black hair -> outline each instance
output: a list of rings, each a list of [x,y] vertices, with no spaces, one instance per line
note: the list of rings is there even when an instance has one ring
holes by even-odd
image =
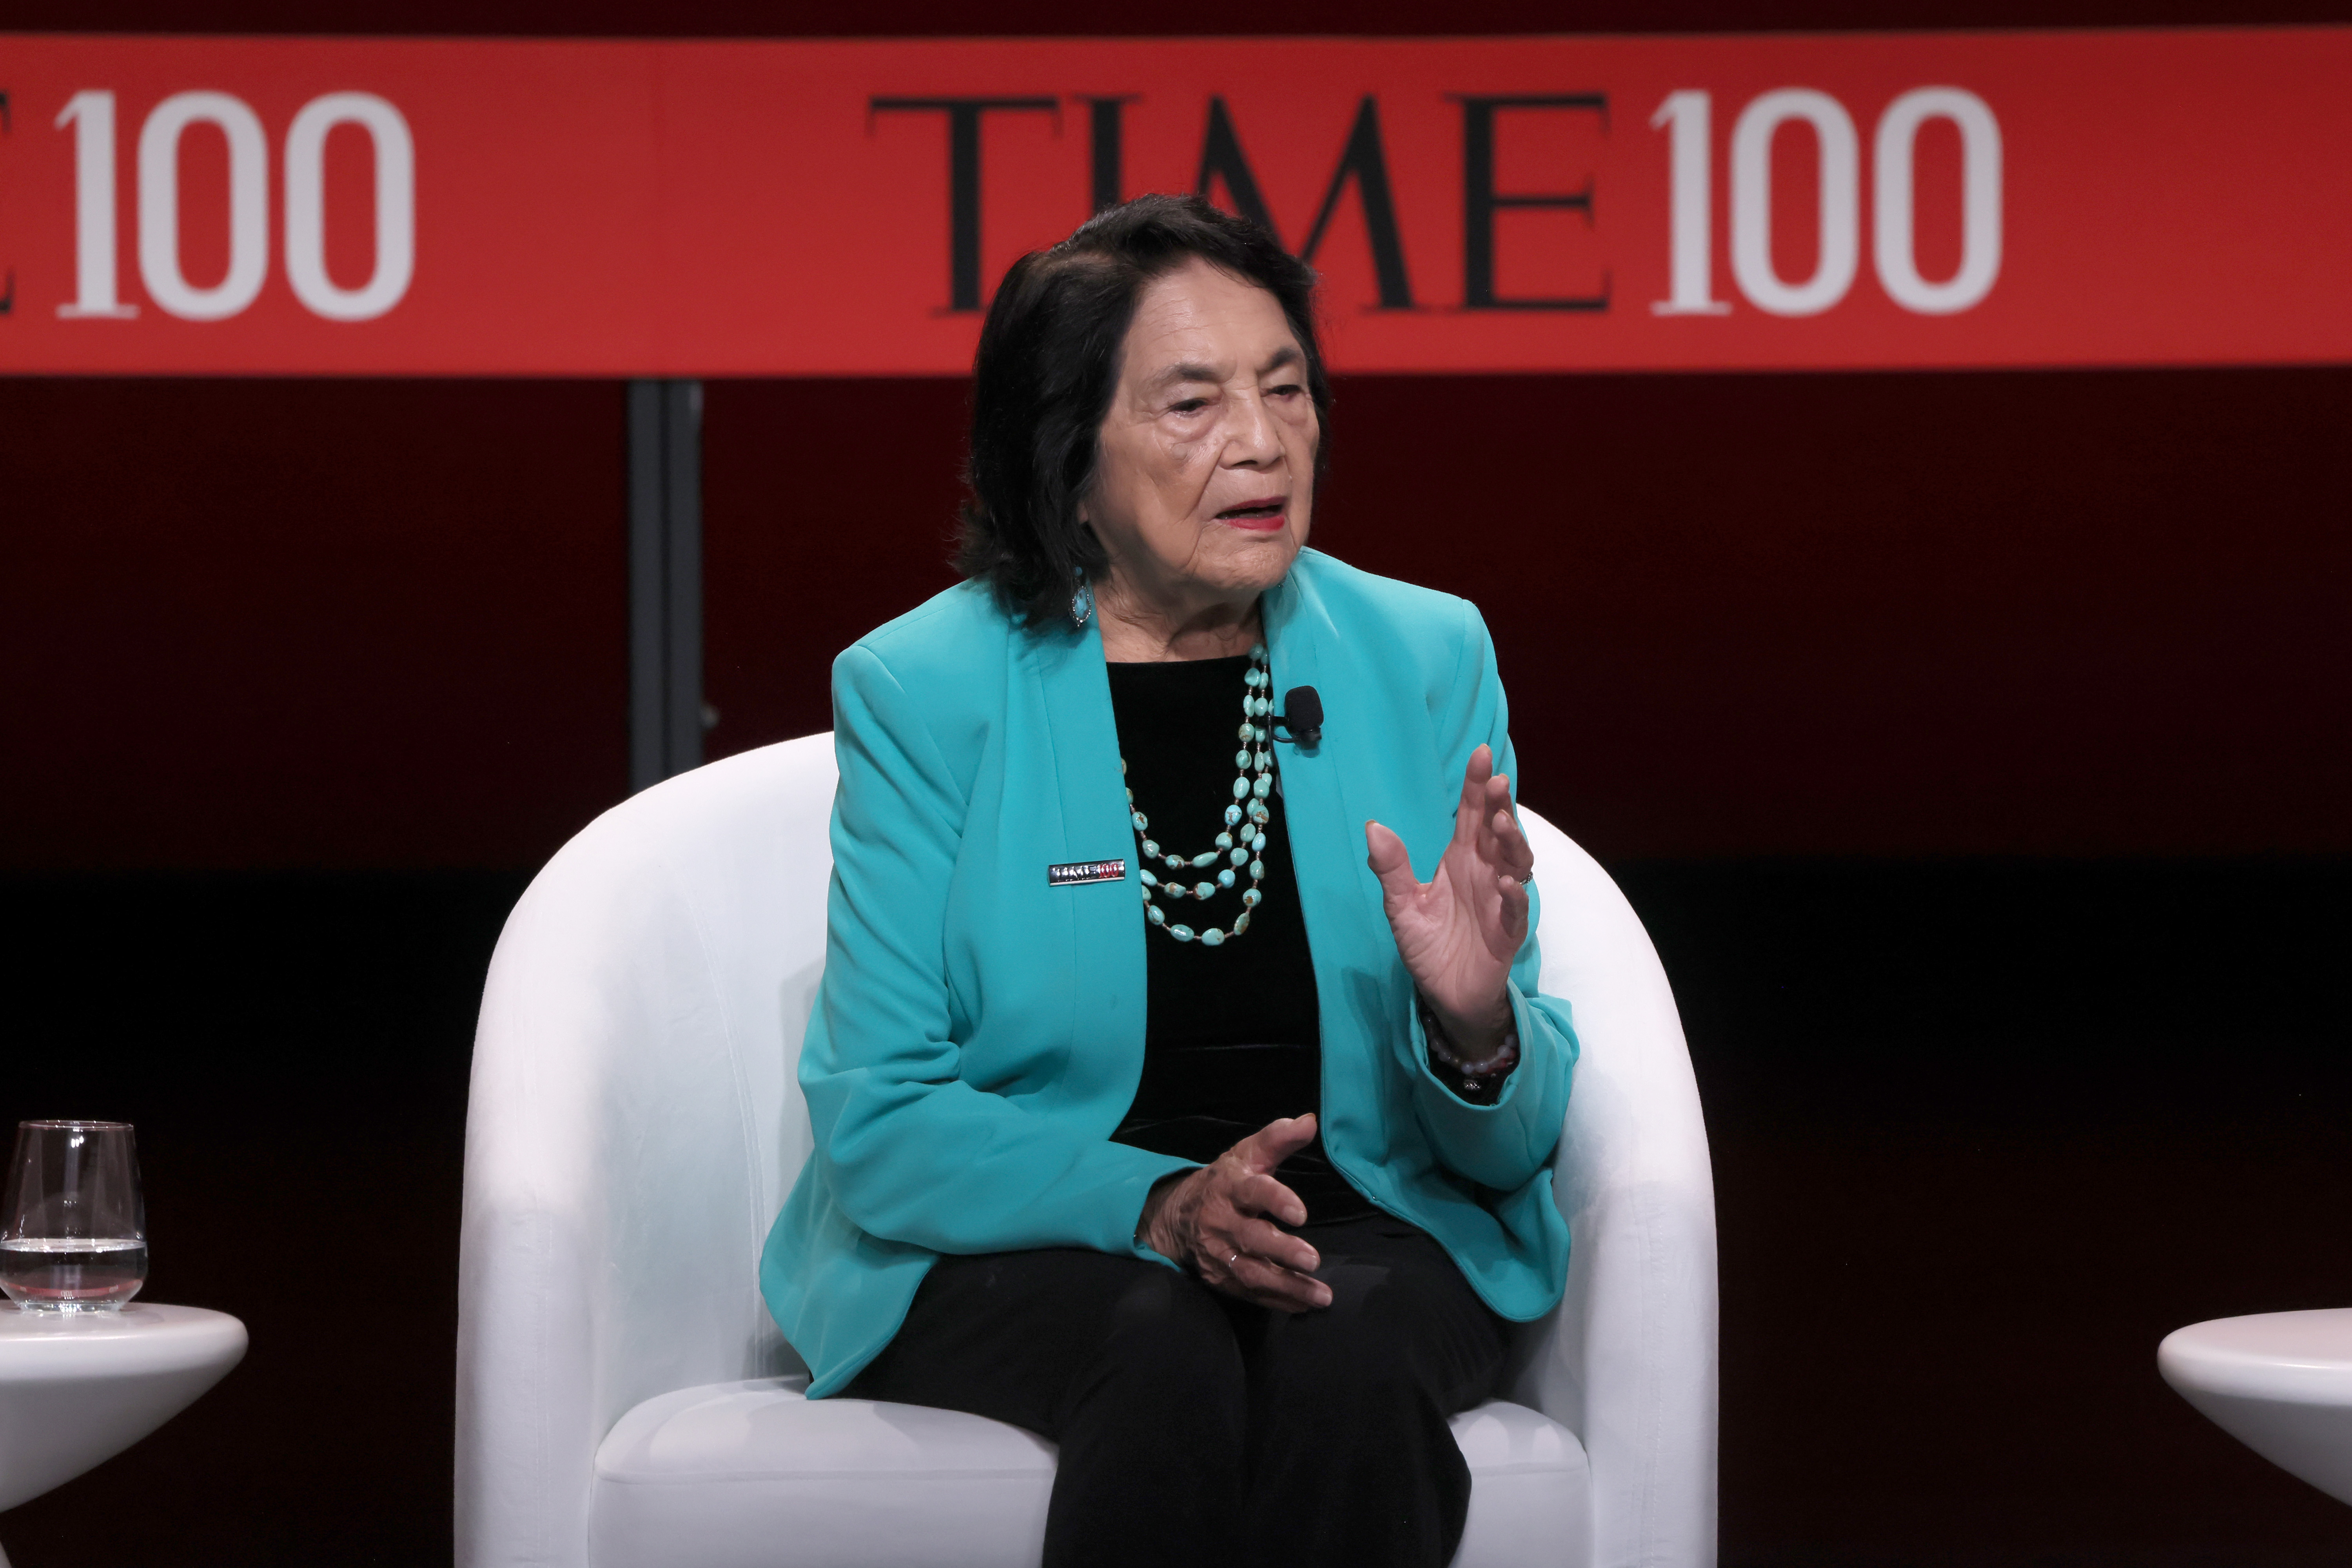
[[[956,565],[968,578],[990,584],[1006,608],[1034,626],[1066,616],[1079,579],[1093,580],[1108,564],[1107,552],[1077,510],[1097,461],[1098,434],[1117,384],[1124,342],[1141,296],[1151,282],[1196,258],[1274,295],[1305,355],[1305,381],[1320,423],[1328,417],[1329,389],[1312,319],[1315,272],[1257,224],[1217,208],[1198,195],[1148,195],[1102,211],[1055,247],[1025,255],[1008,270],[988,310],[975,358],[967,484]]]

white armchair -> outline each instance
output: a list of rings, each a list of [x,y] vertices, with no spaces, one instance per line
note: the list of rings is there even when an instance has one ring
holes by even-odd
[[[979,1416],[850,1399],[803,1400],[804,1373],[756,1291],[756,1263],[770,1223],[811,1146],[794,1066],[823,961],[833,752],[823,734],[740,755],[666,782],[602,816],[550,861],[511,914],[491,965],[474,1058],[466,1156],[457,1423],[456,1552],[458,1568],[905,1568],[1036,1563],[1055,1458],[1050,1443]],[[1717,1310],[1713,1194],[1704,1125],[1671,992],[1643,928],[1605,872],[1550,825],[1526,812],[1542,896],[1543,989],[1571,999],[1582,1047],[1554,1184],[1575,1241],[1566,1300],[1523,1333],[1510,1394],[1455,1420],[1475,1484],[1459,1568],[1709,1568],[1715,1558]]]

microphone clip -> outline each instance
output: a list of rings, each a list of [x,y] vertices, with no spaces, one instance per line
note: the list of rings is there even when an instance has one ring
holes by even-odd
[[[1272,717],[1273,731],[1277,739],[1285,739],[1304,749],[1312,749],[1319,743],[1324,721],[1323,707],[1318,692],[1311,685],[1292,688],[1284,697],[1284,711]]]

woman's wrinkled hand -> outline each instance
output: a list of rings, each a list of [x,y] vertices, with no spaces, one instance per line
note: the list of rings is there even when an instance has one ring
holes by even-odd
[[[1295,1313],[1326,1306],[1332,1300],[1329,1288],[1310,1276],[1320,1261],[1315,1247],[1271,1222],[1302,1225],[1307,1216],[1304,1203],[1273,1175],[1276,1168],[1316,1137],[1316,1118],[1312,1115],[1276,1121],[1235,1144],[1212,1163],[1155,1188],[1147,1204],[1138,1236],[1154,1251],[1191,1268],[1211,1287],[1268,1308]]]
[[[1507,986],[1509,967],[1528,934],[1529,902],[1524,880],[1532,873],[1533,854],[1513,815],[1509,779],[1494,773],[1491,750],[1482,743],[1468,760],[1452,837],[1430,884],[1416,881],[1405,846],[1396,833],[1376,822],[1366,823],[1368,863],[1381,882],[1386,912],[1404,966],[1454,1047],[1470,1060],[1488,1057],[1500,1047],[1512,1028]]]

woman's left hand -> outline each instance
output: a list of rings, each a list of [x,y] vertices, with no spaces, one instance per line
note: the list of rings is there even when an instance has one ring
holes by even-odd
[[[1509,968],[1528,932],[1529,903],[1524,881],[1532,873],[1533,855],[1513,815],[1509,780],[1494,773],[1491,750],[1482,743],[1469,758],[1451,841],[1430,884],[1416,881],[1405,846],[1395,833],[1377,822],[1366,823],[1369,865],[1381,883],[1384,905],[1401,956],[1412,980],[1457,1050],[1477,1058],[1492,1056],[1513,1028],[1507,985]]]

